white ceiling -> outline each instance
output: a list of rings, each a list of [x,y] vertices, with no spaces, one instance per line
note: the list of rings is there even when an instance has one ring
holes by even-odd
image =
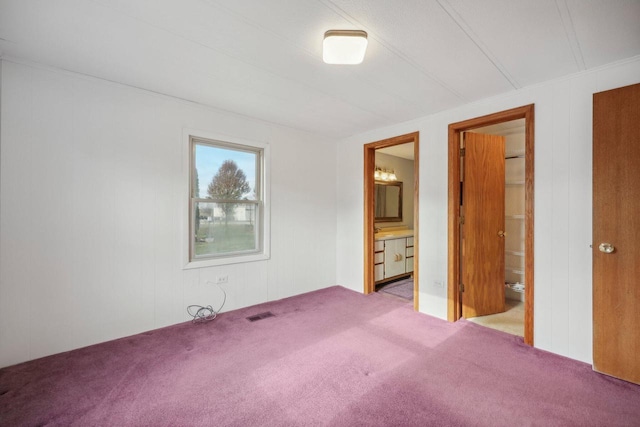
[[[209,106],[332,137],[343,137],[420,117],[469,102],[640,54],[640,0],[221,0],[0,0],[0,55],[45,64],[208,105]],[[363,29],[369,33],[369,45],[364,63],[358,66],[325,65],[321,59],[322,36],[327,29]]]

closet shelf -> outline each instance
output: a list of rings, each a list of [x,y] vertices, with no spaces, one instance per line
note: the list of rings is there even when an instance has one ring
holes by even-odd
[[[506,271],[517,274],[523,275],[525,274],[523,270],[519,269],[506,267],[505,270]]]
[[[520,256],[525,256],[524,251],[517,251],[505,250],[505,253],[509,255]]]
[[[524,219],[524,215],[505,215],[505,219],[510,219],[515,220]]]
[[[524,185],[525,183],[525,181],[507,181],[506,180],[505,185]]]
[[[525,154],[523,153],[512,153],[510,154],[506,154],[505,156],[505,160],[513,159],[517,159],[521,158],[523,159],[525,158]]]

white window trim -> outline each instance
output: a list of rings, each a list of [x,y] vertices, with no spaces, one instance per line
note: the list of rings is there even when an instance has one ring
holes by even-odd
[[[183,165],[182,186],[183,190],[182,225],[182,247],[183,269],[201,268],[266,260],[270,258],[270,147],[268,143],[247,140],[227,135],[214,133],[197,129],[184,128],[182,137],[183,147]],[[190,191],[191,169],[191,137],[238,144],[263,149],[263,162],[261,182],[263,193],[263,223],[261,229],[263,246],[261,252],[257,253],[233,255],[190,261],[190,212],[191,196]]]

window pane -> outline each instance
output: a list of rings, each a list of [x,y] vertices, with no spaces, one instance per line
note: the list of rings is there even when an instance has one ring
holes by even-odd
[[[258,205],[254,203],[218,203],[196,202],[194,210],[195,241],[194,246],[194,258],[200,258],[204,257],[242,252],[258,251],[258,233],[256,221],[258,217]]]
[[[257,152],[209,145],[204,143],[195,143],[195,169],[193,174],[192,197],[197,198],[231,199],[258,200],[260,196],[256,194],[257,186],[256,174],[259,158]]]

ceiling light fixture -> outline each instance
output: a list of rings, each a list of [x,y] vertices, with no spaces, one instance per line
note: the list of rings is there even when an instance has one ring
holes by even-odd
[[[366,32],[359,30],[329,30],[324,33],[323,50],[323,62],[330,64],[359,64],[363,61],[368,42]]]

